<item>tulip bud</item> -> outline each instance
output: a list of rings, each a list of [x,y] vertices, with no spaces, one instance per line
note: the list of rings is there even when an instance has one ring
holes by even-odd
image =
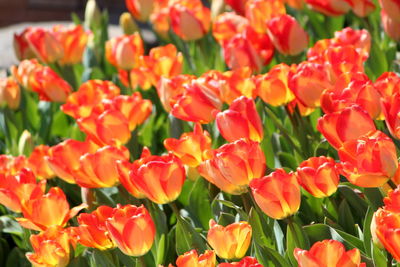
[[[217,16],[214,21],[212,27],[212,32],[215,39],[221,44],[222,44],[228,41],[232,38],[238,33],[240,33],[247,27],[249,23],[247,19],[232,12],[226,12]]]
[[[274,17],[286,14],[286,10],[283,1],[267,0],[251,0],[246,2],[246,18],[248,18],[251,26],[256,32],[261,33],[265,33],[267,30],[267,23]]]
[[[105,49],[106,51],[106,57],[109,62],[116,67],[125,70],[131,70],[139,64],[139,59],[144,53],[144,49],[143,42],[138,32],[128,35],[118,36],[107,41]]]
[[[86,5],[85,12],[85,16],[84,24],[85,22],[85,27],[90,29],[94,29],[100,26],[101,20],[101,12],[97,5],[96,0],[88,0]]]
[[[381,17],[383,28],[385,32],[389,37],[395,41],[400,41],[400,20],[397,20],[392,17],[388,16],[386,10],[382,9],[381,12]]]
[[[38,59],[44,63],[52,63],[62,58],[64,54],[64,50],[62,44],[57,40],[55,36],[51,31],[40,28],[33,28],[26,33],[26,39],[30,47],[33,51]]]
[[[18,109],[20,105],[21,94],[21,90],[16,80],[12,77],[9,77],[5,78],[0,78],[0,107],[5,106],[6,106],[11,109]]]
[[[29,44],[26,39],[26,35],[31,29],[32,28],[28,27],[20,34],[15,33],[14,35],[13,44],[15,54],[17,58],[21,61],[26,59],[30,59],[35,57],[35,55],[34,51],[30,48]]]
[[[248,257],[244,257],[240,262],[226,263],[222,263],[217,266],[220,267],[263,267],[257,260],[256,258],[247,256]]]
[[[135,18],[136,19],[143,22],[147,21],[149,17],[153,10],[156,0],[125,0],[125,3],[129,11]]]
[[[119,24],[121,28],[123,33],[127,35],[131,35],[138,31],[139,30],[138,26],[134,20],[133,20],[132,16],[129,12],[125,12],[123,13],[122,13],[119,19]]]
[[[397,0],[379,0],[379,2],[383,12],[387,14],[390,18],[397,21],[398,22],[400,22],[400,16],[399,18],[400,10],[400,2]]]
[[[24,130],[21,135],[18,142],[18,150],[19,154],[28,155],[30,155],[34,147],[34,144],[31,133],[27,130]]]
[[[338,16],[342,15],[346,13],[350,10],[351,7],[347,0],[306,0],[306,3],[312,7],[312,9],[313,9],[324,14],[328,16]]]
[[[198,255],[197,251],[196,250],[192,250],[190,251],[185,253],[177,258],[176,263],[177,267],[215,267],[216,265],[216,257],[214,251],[208,250],[205,251],[204,254]]]

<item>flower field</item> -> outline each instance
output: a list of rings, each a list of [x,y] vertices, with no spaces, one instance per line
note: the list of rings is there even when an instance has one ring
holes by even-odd
[[[400,0],[125,0],[128,11],[120,15],[121,36],[110,38],[108,34],[109,19],[107,10],[101,10],[95,0],[87,0],[84,19],[73,13],[70,27],[55,25],[51,28],[29,27],[13,36],[15,53],[20,62],[7,70],[7,77],[0,78],[0,266],[77,267],[288,267],[385,267],[400,266],[400,55]],[[156,38],[156,43],[145,42],[144,31],[150,31]]]

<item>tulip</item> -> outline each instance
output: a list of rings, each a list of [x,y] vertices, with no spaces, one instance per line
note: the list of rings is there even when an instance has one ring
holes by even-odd
[[[112,241],[107,229],[106,224],[106,220],[112,217],[114,210],[113,208],[106,206],[99,206],[96,210],[91,213],[82,213],[77,217],[79,225],[78,227],[73,227],[69,228],[72,235],[79,243],[87,247],[95,248],[100,250],[104,250],[112,248],[117,245]]]
[[[68,115],[76,119],[90,116],[94,112],[102,112],[104,108],[102,102],[105,99],[112,99],[120,94],[120,88],[113,83],[109,81],[93,80],[89,80],[81,85],[77,91],[69,95],[66,101],[66,103],[61,106],[61,110]]]
[[[23,155],[15,157],[14,157],[10,155],[0,155],[0,173],[7,175],[14,175],[24,168],[26,168],[27,160],[26,162],[26,157]]]
[[[121,14],[119,18],[119,25],[122,30],[123,34],[128,35],[134,34],[134,33],[139,31],[139,28],[134,19],[132,15],[128,12],[125,12]]]
[[[6,106],[11,109],[18,109],[20,104],[21,94],[21,90],[16,80],[12,77],[9,77],[5,78],[0,78],[0,107],[5,106]]]
[[[184,85],[190,84],[189,83],[196,78],[191,75],[181,74],[183,75],[179,75],[169,78],[161,77],[156,87],[159,98],[163,107],[165,111],[170,112],[172,107],[173,107],[177,100],[185,91]]]
[[[153,7],[155,0],[125,0],[125,3],[129,11],[135,18],[136,19],[140,21],[147,21],[150,15],[153,10]]]
[[[267,23],[275,17],[286,14],[286,10],[283,1],[267,0],[251,0],[246,3],[246,17],[249,21],[251,26],[256,32],[261,33],[265,33],[267,30]]]
[[[34,172],[36,177],[39,179],[50,179],[56,176],[55,175],[55,174],[50,167],[46,161],[46,157],[50,156],[50,147],[45,145],[40,145],[34,148],[34,149],[27,160],[27,166]]]
[[[352,45],[355,47],[356,51],[365,56],[366,60],[368,57],[371,45],[371,37],[370,33],[366,30],[364,29],[356,30],[349,27],[347,27],[339,31],[336,31],[332,40],[332,42],[331,46],[343,46]]]
[[[308,35],[294,17],[287,15],[281,15],[281,16],[273,18],[267,22],[268,34],[272,42],[277,50],[281,53],[285,55],[296,55],[300,53],[307,48],[308,44]]]
[[[300,187],[297,181],[296,173],[287,173],[282,169],[276,169],[274,172],[267,176],[251,181],[250,186],[252,193],[257,204],[265,214],[274,219],[283,219],[297,212],[300,206],[300,197],[301,199]]]
[[[171,154],[160,156],[153,156],[147,148],[144,148],[140,159],[135,161],[134,165],[129,174],[131,182],[139,189],[139,191],[152,201],[158,204],[165,204],[174,201],[180,195],[185,178],[185,170],[180,160],[175,156]]]
[[[160,3],[161,3],[159,7],[154,9],[152,14],[150,16],[150,21],[152,25],[155,32],[161,36],[167,38],[171,26],[170,23],[170,12],[169,1],[160,1]],[[165,3],[165,6],[162,4]]]
[[[227,104],[231,105],[234,100],[242,96],[249,98],[255,98],[256,94],[256,90],[255,83],[252,78],[252,70],[248,67],[240,68],[222,73],[221,77],[217,78],[222,85],[219,87],[221,99]],[[211,73],[211,71],[207,73]]]
[[[119,180],[119,175],[118,170],[115,163],[119,160],[129,160],[129,151],[124,147],[118,148],[110,146],[106,146],[99,149],[94,153],[88,153],[81,156],[79,160],[80,164],[79,168],[76,172],[75,180],[78,185],[82,187],[89,188],[100,188],[111,187],[115,185]]]
[[[245,10],[246,4],[249,0],[225,0],[225,3],[229,5],[234,11],[240,15],[244,15],[245,14]]]
[[[334,267],[344,266],[353,267],[366,267],[365,263],[361,263],[361,255],[359,250],[355,248],[347,252],[343,244],[338,241],[334,240],[325,240],[314,243],[313,245],[308,251],[297,248],[296,247],[294,251],[294,255],[298,263],[298,267]]]
[[[107,41],[105,47],[105,55],[108,61],[114,66],[120,69],[127,70],[132,69],[138,65],[140,56],[144,54],[143,42],[139,34],[140,33],[135,33],[131,35],[124,35],[113,38]]]
[[[29,27],[23,30],[23,32],[19,34],[15,33],[14,35],[13,44],[15,54],[18,60],[22,61],[22,60],[34,58],[36,56],[35,55],[34,51],[30,48],[29,44],[26,39],[26,34],[33,28]]]
[[[356,15],[360,17],[365,17],[367,16],[374,11],[376,7],[375,6],[374,2],[371,0],[348,0],[346,1],[350,4],[351,8]]]
[[[385,72],[375,80],[374,86],[378,91],[383,99],[382,102],[387,102],[387,100],[391,98],[395,93],[400,93],[400,78],[396,73],[392,72]]]
[[[30,238],[31,245],[34,251],[33,253],[30,252],[26,254],[27,259],[31,262],[33,266],[38,267],[64,267],[68,265],[70,256],[70,246],[71,240],[66,230],[65,230],[59,226],[55,226],[47,229],[47,230],[36,235],[31,235]]]
[[[391,98],[388,98],[382,101],[382,109],[387,127],[389,130],[392,136],[398,139],[400,139],[400,121],[398,115],[400,111],[400,101],[399,94],[400,92],[396,92]]]
[[[99,27],[100,24],[102,19],[102,15],[100,10],[96,2],[96,0],[88,0],[86,4],[85,10],[84,13],[84,24],[86,28],[93,29]]]
[[[180,139],[168,138],[164,140],[164,145],[167,150],[171,152],[182,161],[182,163],[190,167],[195,168],[202,162],[207,158],[205,154],[206,151],[211,149],[211,145],[212,141],[210,135],[207,131],[203,131],[201,125],[202,124],[195,124],[193,132],[185,133],[181,135]]]
[[[210,159],[202,162],[198,168],[200,174],[211,183],[214,184],[226,193],[238,195],[247,192],[247,188],[249,184],[253,179],[263,177],[266,167],[264,154],[257,142],[240,139],[232,143],[226,144],[217,149],[210,151]]]
[[[186,91],[179,97],[177,98],[176,102],[172,108],[171,113],[174,116],[182,120],[188,121],[199,122],[205,124],[210,122],[214,120],[213,113],[221,109],[222,107],[222,103],[219,97],[219,92],[215,89],[205,83],[203,83],[201,79],[198,79],[193,81],[185,86]]]
[[[131,163],[127,160],[118,160],[116,161],[117,165],[116,164],[119,176],[119,180],[126,190],[137,199],[142,199],[147,197],[140,191],[140,190],[132,181],[130,178],[129,173],[132,168],[134,168],[135,165]]]
[[[296,173],[298,178],[299,184],[307,191],[315,197],[319,198],[328,197],[336,192],[339,182],[340,177],[336,169],[336,164],[334,160],[329,157],[321,156],[319,157],[312,157],[307,160],[302,162],[298,168]]]
[[[323,91],[331,87],[330,81],[328,79],[325,67],[322,65],[317,63],[313,63],[305,61],[305,62],[299,64],[297,68],[289,78],[289,87],[296,96],[296,97],[304,106],[312,108],[319,107],[320,105],[320,98]]]
[[[214,21],[212,27],[212,33],[215,39],[221,44],[222,44],[228,41],[232,38],[238,33],[243,32],[249,23],[246,18],[236,14],[232,12],[226,12],[217,16]]]
[[[390,212],[400,213],[400,189],[399,185],[396,189],[392,190],[389,191],[387,195],[383,200],[385,205],[385,210],[392,211]]]
[[[216,265],[216,257],[214,251],[208,250],[205,251],[204,254],[198,255],[197,251],[196,250],[192,250],[190,251],[185,253],[177,258],[176,263],[177,267],[215,267]]]
[[[25,34],[25,38],[37,58],[44,63],[53,63],[63,58],[64,54],[63,46],[57,39],[51,31],[40,28],[32,28]]]
[[[344,14],[348,12],[351,8],[350,4],[345,0],[306,0],[306,3],[312,7],[312,9],[313,9],[324,14],[328,16],[339,16]]]
[[[71,139],[68,139],[50,148],[49,155],[45,159],[50,168],[55,174],[56,176],[69,183],[76,183],[75,180],[76,173],[80,166],[80,157],[87,153],[94,153],[97,149],[99,147],[89,141],[83,142]]]
[[[394,20],[400,22],[400,19],[398,15],[400,14],[400,2],[397,0],[379,0],[380,5],[382,9],[387,15],[388,16]]]
[[[59,187],[52,187],[47,194],[35,197],[28,200],[22,206],[22,213],[25,218],[16,218],[19,223],[24,227],[33,230],[42,231],[52,226],[64,226],[68,220],[75,216],[81,209],[86,208],[86,204],[82,204],[73,208],[70,210],[68,202],[64,193]]]
[[[30,83],[32,75],[36,69],[41,68],[42,64],[41,66],[36,59],[33,59],[29,60],[23,60],[17,67],[12,65],[11,70],[12,76],[16,79],[21,86],[28,90],[32,90]]]
[[[396,148],[392,140],[382,132],[378,131],[372,131],[355,139],[345,142],[338,152],[341,163],[341,173],[353,184],[363,187],[377,187],[381,186],[394,176],[398,166]]]
[[[385,209],[379,208],[374,214],[373,220],[371,223],[371,233],[373,238],[375,242],[378,242],[378,246],[383,246],[398,262],[400,259],[400,252],[398,242],[400,235],[399,228],[400,230],[400,213],[390,211]]]
[[[30,83],[32,90],[38,93],[41,100],[47,101],[58,102],[65,102],[68,96],[72,90],[71,86],[49,67],[46,66],[33,71]]]
[[[376,131],[375,125],[373,121],[366,111],[356,105],[346,108],[341,111],[328,114],[325,115],[319,119],[317,124],[317,128],[334,148],[338,149],[347,141],[353,140],[372,131]]]
[[[228,263],[222,263],[217,266],[219,267],[256,267],[263,267],[257,260],[256,258],[247,256],[248,257],[244,257],[240,262]]]
[[[216,115],[216,122],[219,130],[221,134],[228,142],[232,142],[243,138],[258,142],[260,142],[263,138],[263,126],[255,105],[254,101],[252,99],[242,96],[233,101],[228,110],[221,112]]]
[[[289,88],[288,84],[288,80],[289,74],[293,71],[293,67],[291,67],[283,63],[273,66],[268,73],[256,76],[255,78],[257,89],[257,93],[260,98],[265,102],[273,106],[279,106],[284,105],[292,101],[295,97],[293,93]]]
[[[382,9],[381,12],[381,17],[383,28],[385,32],[389,37],[395,41],[400,41],[400,20],[396,20],[395,18],[398,17],[398,13],[394,18],[388,15],[388,11],[387,11],[384,9]]]
[[[207,240],[210,245],[214,250],[218,257],[225,259],[238,259],[244,257],[248,249],[251,242],[252,231],[252,227],[246,222],[239,222],[231,224],[225,227],[218,225],[215,221],[211,219],[210,222],[210,228],[207,235]]]
[[[13,174],[7,174],[3,172],[0,173],[0,203],[15,212],[21,212],[22,208],[26,201],[40,196],[44,194],[46,186],[46,182],[44,181],[37,183],[33,172],[28,169],[24,168]]]
[[[170,16],[172,28],[176,35],[186,41],[196,40],[202,38],[209,30],[211,22],[211,13],[209,9],[203,5],[200,0],[178,0],[173,3],[170,7]]]
[[[114,210],[112,216],[106,220],[106,226],[112,239],[117,245],[120,250],[127,255],[137,257],[144,255],[150,250],[153,244],[156,232],[155,225],[147,209],[142,205],[138,207],[132,205],[118,206]]]

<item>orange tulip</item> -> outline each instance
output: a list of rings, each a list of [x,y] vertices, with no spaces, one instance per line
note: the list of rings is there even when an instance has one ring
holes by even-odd
[[[255,200],[257,204],[265,214],[274,219],[283,219],[297,212],[300,206],[301,193],[300,192],[300,187],[297,181],[296,173],[287,173],[282,169],[277,169],[269,175],[262,178],[255,179],[250,183],[250,187]]]
[[[391,212],[400,213],[400,187],[398,186],[397,188],[393,190],[393,189],[388,192],[387,196],[383,199],[385,207],[384,208],[389,211]]]
[[[216,265],[216,257],[214,251],[208,250],[205,251],[204,254],[198,255],[197,251],[196,250],[192,250],[190,251],[185,253],[177,258],[176,263],[177,267],[215,267]]]
[[[65,102],[68,96],[72,90],[71,86],[49,67],[46,66],[33,71],[30,83],[32,90],[38,93],[41,100],[47,101],[58,102]]]
[[[255,105],[254,101],[252,99],[242,96],[233,101],[228,110],[221,112],[216,115],[216,122],[219,130],[221,134],[228,142],[232,142],[237,140],[243,138],[258,142],[262,141],[264,133],[263,132],[263,126]]]
[[[79,160],[80,164],[79,168],[76,172],[75,180],[78,185],[82,187],[89,188],[98,188],[111,187],[115,185],[119,180],[119,175],[118,170],[115,163],[119,160],[129,160],[129,151],[124,147],[118,148],[110,146],[106,146],[99,149],[94,153],[88,153],[81,156]]]
[[[140,159],[135,161],[129,174],[131,182],[139,189],[139,191],[152,201],[158,204],[165,204],[173,201],[180,195],[185,178],[185,170],[181,162],[178,158],[171,154],[160,156],[153,156],[147,148],[144,148]]]
[[[249,247],[251,242],[252,232],[252,227],[246,222],[241,222],[233,223],[225,227],[218,225],[215,221],[211,219],[210,222],[210,228],[207,235],[207,240],[210,245],[214,250],[218,257],[225,259],[238,259],[244,257]]]
[[[152,247],[154,240],[156,231],[154,223],[147,209],[142,205],[138,207],[132,205],[118,206],[114,210],[112,216],[106,220],[106,226],[112,239],[117,245],[120,250],[127,255],[138,257],[147,253]]]
[[[53,27],[52,32],[57,40],[62,45],[64,53],[62,58],[59,60],[60,64],[76,64],[82,61],[82,57],[88,40],[88,33],[84,31],[83,25],[74,25],[67,28],[61,25],[57,25]]]
[[[106,206],[99,206],[96,210],[91,213],[82,213],[77,217],[79,225],[78,227],[70,227],[69,230],[74,238],[81,244],[85,246],[103,250],[109,249],[115,247],[116,245],[111,239],[106,226],[106,220],[112,217],[114,210],[113,208]]]
[[[299,64],[295,72],[289,78],[289,87],[293,92],[296,96],[296,97],[304,106],[314,108],[320,106],[320,98],[323,91],[331,87],[330,81],[329,81],[325,67],[321,64],[306,61]]]
[[[119,180],[126,190],[137,199],[142,199],[147,197],[141,192],[139,188],[137,188],[130,178],[129,173],[132,168],[134,168],[134,164],[129,162],[128,160],[118,160],[116,161],[117,165],[116,164],[119,176]]]
[[[26,202],[22,207],[22,213],[25,218],[16,218],[19,223],[24,227],[33,230],[42,231],[52,226],[64,226],[68,220],[75,216],[81,209],[86,208],[86,204],[82,204],[73,208],[70,210],[68,202],[64,193],[59,187],[52,187],[47,194],[35,197],[28,200]]]
[[[226,193],[238,195],[247,192],[247,188],[249,184],[253,179],[263,177],[266,167],[264,154],[257,142],[252,141],[248,141],[241,139],[232,143],[226,144],[217,149],[210,151],[210,159],[202,162],[198,168],[200,174],[211,183],[214,184]]]
[[[344,14],[348,12],[351,8],[350,4],[345,0],[306,0],[306,3],[310,5],[313,9],[324,14],[328,16],[339,16]]]
[[[217,266],[219,267],[256,267],[263,267],[257,260],[256,258],[247,256],[248,257],[244,257],[240,262],[226,263],[222,263]]]
[[[231,71],[227,71],[221,74],[221,77],[215,77],[221,85],[219,88],[221,99],[227,104],[231,105],[234,100],[242,96],[249,98],[255,98],[256,94],[256,90],[255,83],[252,78],[252,70],[248,67],[242,67],[244,68],[239,68]],[[203,78],[207,73],[202,75]],[[207,72],[211,73],[212,71]]]
[[[244,15],[245,14],[245,10],[246,4],[249,0],[225,0],[224,2],[230,6],[234,11],[240,15]]]
[[[390,211],[385,209],[380,208],[374,214],[374,220],[371,224],[371,231],[372,235],[376,237],[380,243],[397,261],[400,261],[400,252],[398,242],[400,235],[400,213]]]
[[[87,153],[94,153],[98,147],[92,143],[88,141],[83,142],[70,139],[68,139],[50,148],[49,155],[45,158],[50,168],[55,174],[58,177],[69,183],[75,183],[75,179],[76,173],[80,166],[80,157]]]
[[[182,70],[183,60],[183,56],[181,52],[178,52],[176,47],[172,44],[168,44],[168,45],[156,47],[151,49],[148,57],[145,57],[146,64],[147,64],[150,71],[154,73],[156,77],[156,80],[152,82],[154,86],[157,85],[158,81],[161,76],[166,77],[173,77],[177,75],[181,74]]]
[[[172,138],[168,138],[164,140],[164,145],[167,150],[171,152],[181,160],[183,164],[187,165],[190,167],[194,168],[198,166],[206,159],[205,151],[210,150],[212,141],[210,135],[207,131],[203,131],[200,124],[196,123],[192,132],[187,133],[183,133],[179,139]]]
[[[14,157],[10,155],[0,155],[0,173],[6,175],[14,175],[24,168],[26,168],[27,160],[26,162],[26,157],[22,155],[20,156]]]
[[[209,30],[211,22],[211,13],[209,9],[203,5],[200,0],[176,0],[170,7],[170,16],[172,28],[176,35],[177,35],[184,40],[196,40],[202,38]]]
[[[27,166],[34,172],[36,177],[39,179],[49,179],[55,177],[55,174],[50,167],[46,161],[45,157],[51,156],[50,155],[50,147],[45,145],[38,145],[40,146],[36,146],[27,160]]]
[[[400,78],[396,73],[392,72],[385,72],[375,81],[374,86],[378,91],[383,99],[383,103],[384,102],[388,99],[389,99],[396,93],[400,93]]]
[[[358,53],[362,54],[367,60],[371,45],[371,36],[368,31],[364,29],[357,30],[347,27],[339,31],[335,31],[334,38],[331,38],[332,42],[329,46],[342,46],[353,45]]]
[[[33,266],[38,267],[64,267],[68,265],[70,256],[70,246],[71,240],[68,234],[68,232],[59,226],[55,226],[47,229],[47,230],[36,235],[31,235],[30,238],[31,245],[34,251],[33,253],[26,253],[27,259],[31,262]]]
[[[212,28],[212,33],[215,39],[221,44],[222,44],[228,41],[232,38],[238,33],[243,32],[249,23],[246,18],[236,14],[233,12],[224,12],[216,17],[213,23]]]
[[[33,198],[40,197],[45,191],[46,185],[46,181],[42,181],[37,183],[33,172],[28,169],[23,168],[14,174],[8,174],[0,171],[0,203],[15,212],[21,212],[22,208],[26,201]]]
[[[113,83],[109,81],[93,80],[89,80],[81,85],[77,91],[69,95],[66,101],[66,103],[61,106],[61,110],[68,115],[69,115],[76,119],[90,116],[93,112],[98,113],[103,111],[104,109],[102,102],[105,99],[112,99],[120,94],[120,88]]]
[[[41,62],[46,63],[52,63],[59,60],[63,58],[64,52],[62,44],[59,42],[51,31],[40,28],[32,28],[24,35],[30,47],[35,54],[35,55]]]
[[[150,15],[153,10],[155,0],[125,0],[125,2],[126,6],[129,11],[135,18],[136,19],[140,21],[147,21]]]
[[[296,55],[300,53],[307,48],[308,44],[308,35],[294,17],[287,15],[281,15],[281,16],[273,18],[267,22],[268,31],[267,31],[270,38],[276,49],[281,53],[285,55]]]
[[[42,66],[36,59],[33,59],[29,60],[24,60],[17,66],[12,66],[11,69],[12,76],[16,79],[21,86],[28,90],[32,90],[30,83],[32,75],[36,69],[43,67]]]
[[[375,6],[374,2],[371,0],[347,0],[351,7],[354,13],[355,14],[360,17],[364,17],[367,16],[374,11],[376,7]]]
[[[35,57],[35,53],[34,52],[30,47],[28,41],[27,43],[26,34],[33,28],[29,27],[28,27],[21,33],[20,34],[14,33],[13,45],[15,54],[18,60],[22,61],[22,60],[34,58]]]
[[[288,78],[290,74],[294,68],[287,65],[283,63],[273,66],[268,73],[256,76],[255,78],[257,89],[257,93],[263,101],[271,105],[276,106],[280,106],[288,103],[294,100],[295,96],[289,88],[288,83]]]
[[[10,108],[11,109],[15,109],[19,108],[21,96],[21,90],[16,80],[12,77],[8,77],[6,78],[0,78],[0,107],[2,106],[6,106]]]
[[[372,131],[353,140],[347,141],[343,145],[338,151],[341,164],[340,171],[351,183],[363,187],[379,187],[385,183],[394,176],[398,166],[396,148],[392,140],[382,132],[378,131]]]
[[[144,55],[144,49],[143,42],[139,34],[140,33],[135,33],[131,35],[124,35],[113,38],[107,41],[105,47],[105,54],[108,61],[114,66],[120,69],[127,70],[132,69],[138,65],[140,56]]]
[[[259,33],[265,33],[267,30],[267,23],[275,17],[286,14],[286,10],[283,1],[267,0],[251,0],[246,2],[246,17],[249,21],[252,28]]]
[[[399,31],[400,25],[400,20],[396,20],[396,19],[388,15],[388,13],[386,10],[382,9],[381,12],[381,19],[384,31],[389,37],[395,41],[400,41],[400,29]],[[398,17],[398,13],[396,16]]]
[[[323,240],[313,244],[309,251],[295,248],[294,255],[300,267],[339,267],[343,266],[350,267],[364,267],[367,265],[365,263],[361,263],[361,255],[359,250],[357,248],[347,251],[346,250],[343,244],[338,241],[334,240]]]
[[[213,88],[199,78],[184,86],[186,90],[180,97],[177,97],[176,102],[172,108],[171,113],[174,116],[182,120],[189,121],[204,123],[208,123],[214,120],[213,112],[214,113],[222,108],[222,103],[219,97],[219,93],[216,88]]]
[[[318,131],[320,131],[331,145],[335,148],[338,149],[347,141],[353,140],[371,131],[376,131],[375,125],[373,121],[366,111],[358,106],[354,105],[346,108],[341,111],[327,114],[318,120],[317,127]]]
[[[394,20],[395,20],[398,22],[400,22],[399,13],[400,15],[400,2],[397,0],[379,0],[380,5],[382,9],[387,15],[388,16]]]
[[[399,96],[400,92],[396,92],[391,98],[387,98],[382,101],[382,109],[387,127],[389,130],[392,136],[398,139],[400,139],[400,117],[399,119],[398,114],[400,111],[400,98]]]
[[[322,156],[318,157],[312,157],[307,160],[302,162],[298,168],[296,173],[300,184],[303,188],[315,197],[319,198],[328,197],[336,192],[340,179],[338,171],[336,169],[336,165],[335,160],[329,157]]]

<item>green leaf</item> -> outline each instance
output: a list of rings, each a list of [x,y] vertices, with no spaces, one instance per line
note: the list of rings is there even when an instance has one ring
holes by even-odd
[[[353,189],[346,185],[339,185],[338,190],[339,191],[341,195],[343,195],[349,205],[354,208],[354,210],[358,217],[363,217],[366,212],[367,212],[368,206],[368,205],[365,200],[360,197]]]
[[[252,227],[253,233],[253,238],[256,243],[260,246],[270,248],[275,250],[276,248],[274,240],[274,236],[273,238],[272,234],[274,231],[273,227],[271,227],[266,223],[262,221],[256,210],[252,208],[249,215],[249,222]]]
[[[0,217],[0,232],[7,233],[15,235],[22,236],[23,234],[23,230],[19,223],[9,215],[5,215]]]
[[[200,222],[203,229],[208,229],[210,219],[212,218],[211,203],[208,192],[207,184],[205,180],[199,177],[194,184],[190,193],[189,200],[189,204],[188,209],[191,214],[194,215],[193,218]]]
[[[157,254],[156,263],[157,265],[161,265],[164,261],[165,256],[166,244],[166,235],[164,234],[162,234],[160,239],[157,245]]]
[[[352,212],[349,207],[346,200],[344,198],[339,206],[339,220],[338,222],[340,226],[342,226],[345,231],[350,234],[355,235],[356,233],[354,218],[353,217]]]
[[[382,194],[378,188],[364,188],[363,191],[368,201],[373,208],[375,210],[376,210],[384,205],[383,201],[383,197]]]
[[[17,267],[15,266],[22,267],[30,267],[31,265],[27,259],[26,258],[23,251],[19,248],[18,247],[14,247],[8,255],[8,256],[5,267]]]
[[[258,246],[260,245],[255,245],[256,257],[260,264],[264,266],[273,267],[290,267],[291,265],[285,258],[276,251],[272,249],[266,247]]]
[[[308,249],[309,249],[310,245],[308,237],[305,233],[302,227],[291,218],[288,218],[287,221],[288,222],[286,236],[287,245],[286,246],[287,250],[286,251],[287,255],[292,263],[292,264],[296,265],[297,262],[294,257],[293,252],[295,248]]]
[[[192,249],[196,249],[200,252],[204,252],[205,249],[206,251],[206,245],[204,240],[200,235],[193,227],[191,224],[184,219],[183,218],[179,218],[176,227],[176,251],[178,255],[180,255]]]
[[[218,199],[216,200],[225,206],[234,209],[244,220],[248,220],[248,216],[246,212],[244,211],[242,207],[238,206],[235,204],[229,201],[225,200]]]
[[[364,245],[366,252],[367,256],[372,256],[372,250],[371,243],[372,237],[370,228],[373,217],[374,212],[372,208],[369,207],[367,212],[365,216],[363,227],[363,237]]]
[[[372,258],[374,263],[376,267],[387,267],[387,256],[386,251],[378,248],[377,245],[374,244],[372,240],[370,240],[372,249]]]

